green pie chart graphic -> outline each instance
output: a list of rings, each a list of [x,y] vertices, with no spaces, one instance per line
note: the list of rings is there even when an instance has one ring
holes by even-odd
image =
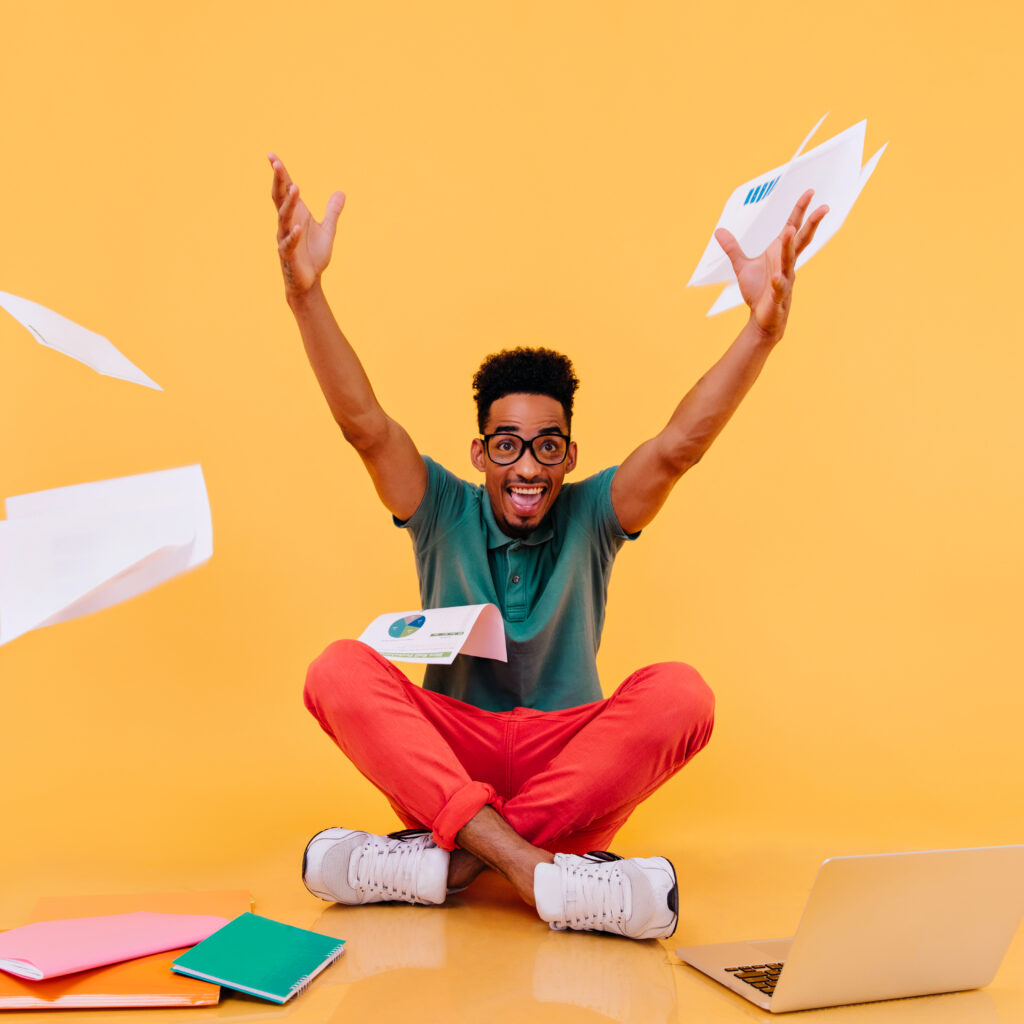
[[[390,626],[387,633],[392,637],[398,639],[410,636],[419,630],[425,623],[425,616],[421,614],[417,613],[401,617],[394,621]]]

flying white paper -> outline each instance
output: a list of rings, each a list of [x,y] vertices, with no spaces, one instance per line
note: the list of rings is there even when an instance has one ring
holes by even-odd
[[[358,638],[390,660],[417,663],[451,664],[459,653],[503,661],[507,661],[504,626],[499,609],[493,603],[384,614],[375,619]]]
[[[796,202],[807,189],[814,188],[813,208],[826,203],[830,211],[819,226],[813,240],[797,259],[797,267],[801,266],[824,246],[839,230],[886,148],[887,142],[861,167],[866,121],[862,121],[806,153],[802,152],[822,122],[823,117],[807,136],[790,161],[739,186],[728,199],[708,244],[687,286],[721,283],[727,284],[708,312],[709,317],[743,303],[729,260],[713,233],[723,227],[733,233],[746,255],[760,254],[781,232]]]
[[[85,364],[100,374],[139,384],[157,390],[163,389],[125,357],[108,339],[81,326],[44,306],[5,292],[0,292],[0,306],[27,329],[40,344],[54,349]]]
[[[0,521],[0,646],[27,632],[99,610],[139,594],[168,579],[207,561],[212,556],[212,522],[201,466],[196,465],[163,471],[52,489],[6,499],[7,520]]]

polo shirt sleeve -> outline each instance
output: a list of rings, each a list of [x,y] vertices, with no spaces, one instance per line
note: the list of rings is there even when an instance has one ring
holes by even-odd
[[[615,466],[604,470],[588,478],[577,485],[582,506],[580,510],[589,524],[591,534],[603,553],[610,556],[617,552],[626,540],[635,540],[640,536],[641,530],[631,534],[624,531],[617,518],[612,504],[611,493],[611,483],[619,467]]]
[[[427,473],[427,486],[420,504],[411,517],[404,521],[393,516],[393,522],[397,527],[410,530],[416,551],[422,551],[456,527],[462,518],[471,512],[474,505],[474,487],[458,477],[427,456],[422,456]]]

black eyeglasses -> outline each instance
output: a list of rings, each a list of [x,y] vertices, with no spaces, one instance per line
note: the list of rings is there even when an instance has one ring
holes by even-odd
[[[501,465],[510,465],[518,461],[528,449],[538,463],[549,466],[560,465],[566,458],[570,441],[569,437],[560,433],[547,433],[538,435],[529,441],[513,433],[493,433],[482,437],[486,453],[492,462]]]

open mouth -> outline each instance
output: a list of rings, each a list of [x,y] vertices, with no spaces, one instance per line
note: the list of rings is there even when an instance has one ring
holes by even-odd
[[[543,485],[536,484],[532,485],[515,484],[505,488],[510,503],[517,516],[526,519],[530,518],[538,512],[543,502],[547,488]]]

